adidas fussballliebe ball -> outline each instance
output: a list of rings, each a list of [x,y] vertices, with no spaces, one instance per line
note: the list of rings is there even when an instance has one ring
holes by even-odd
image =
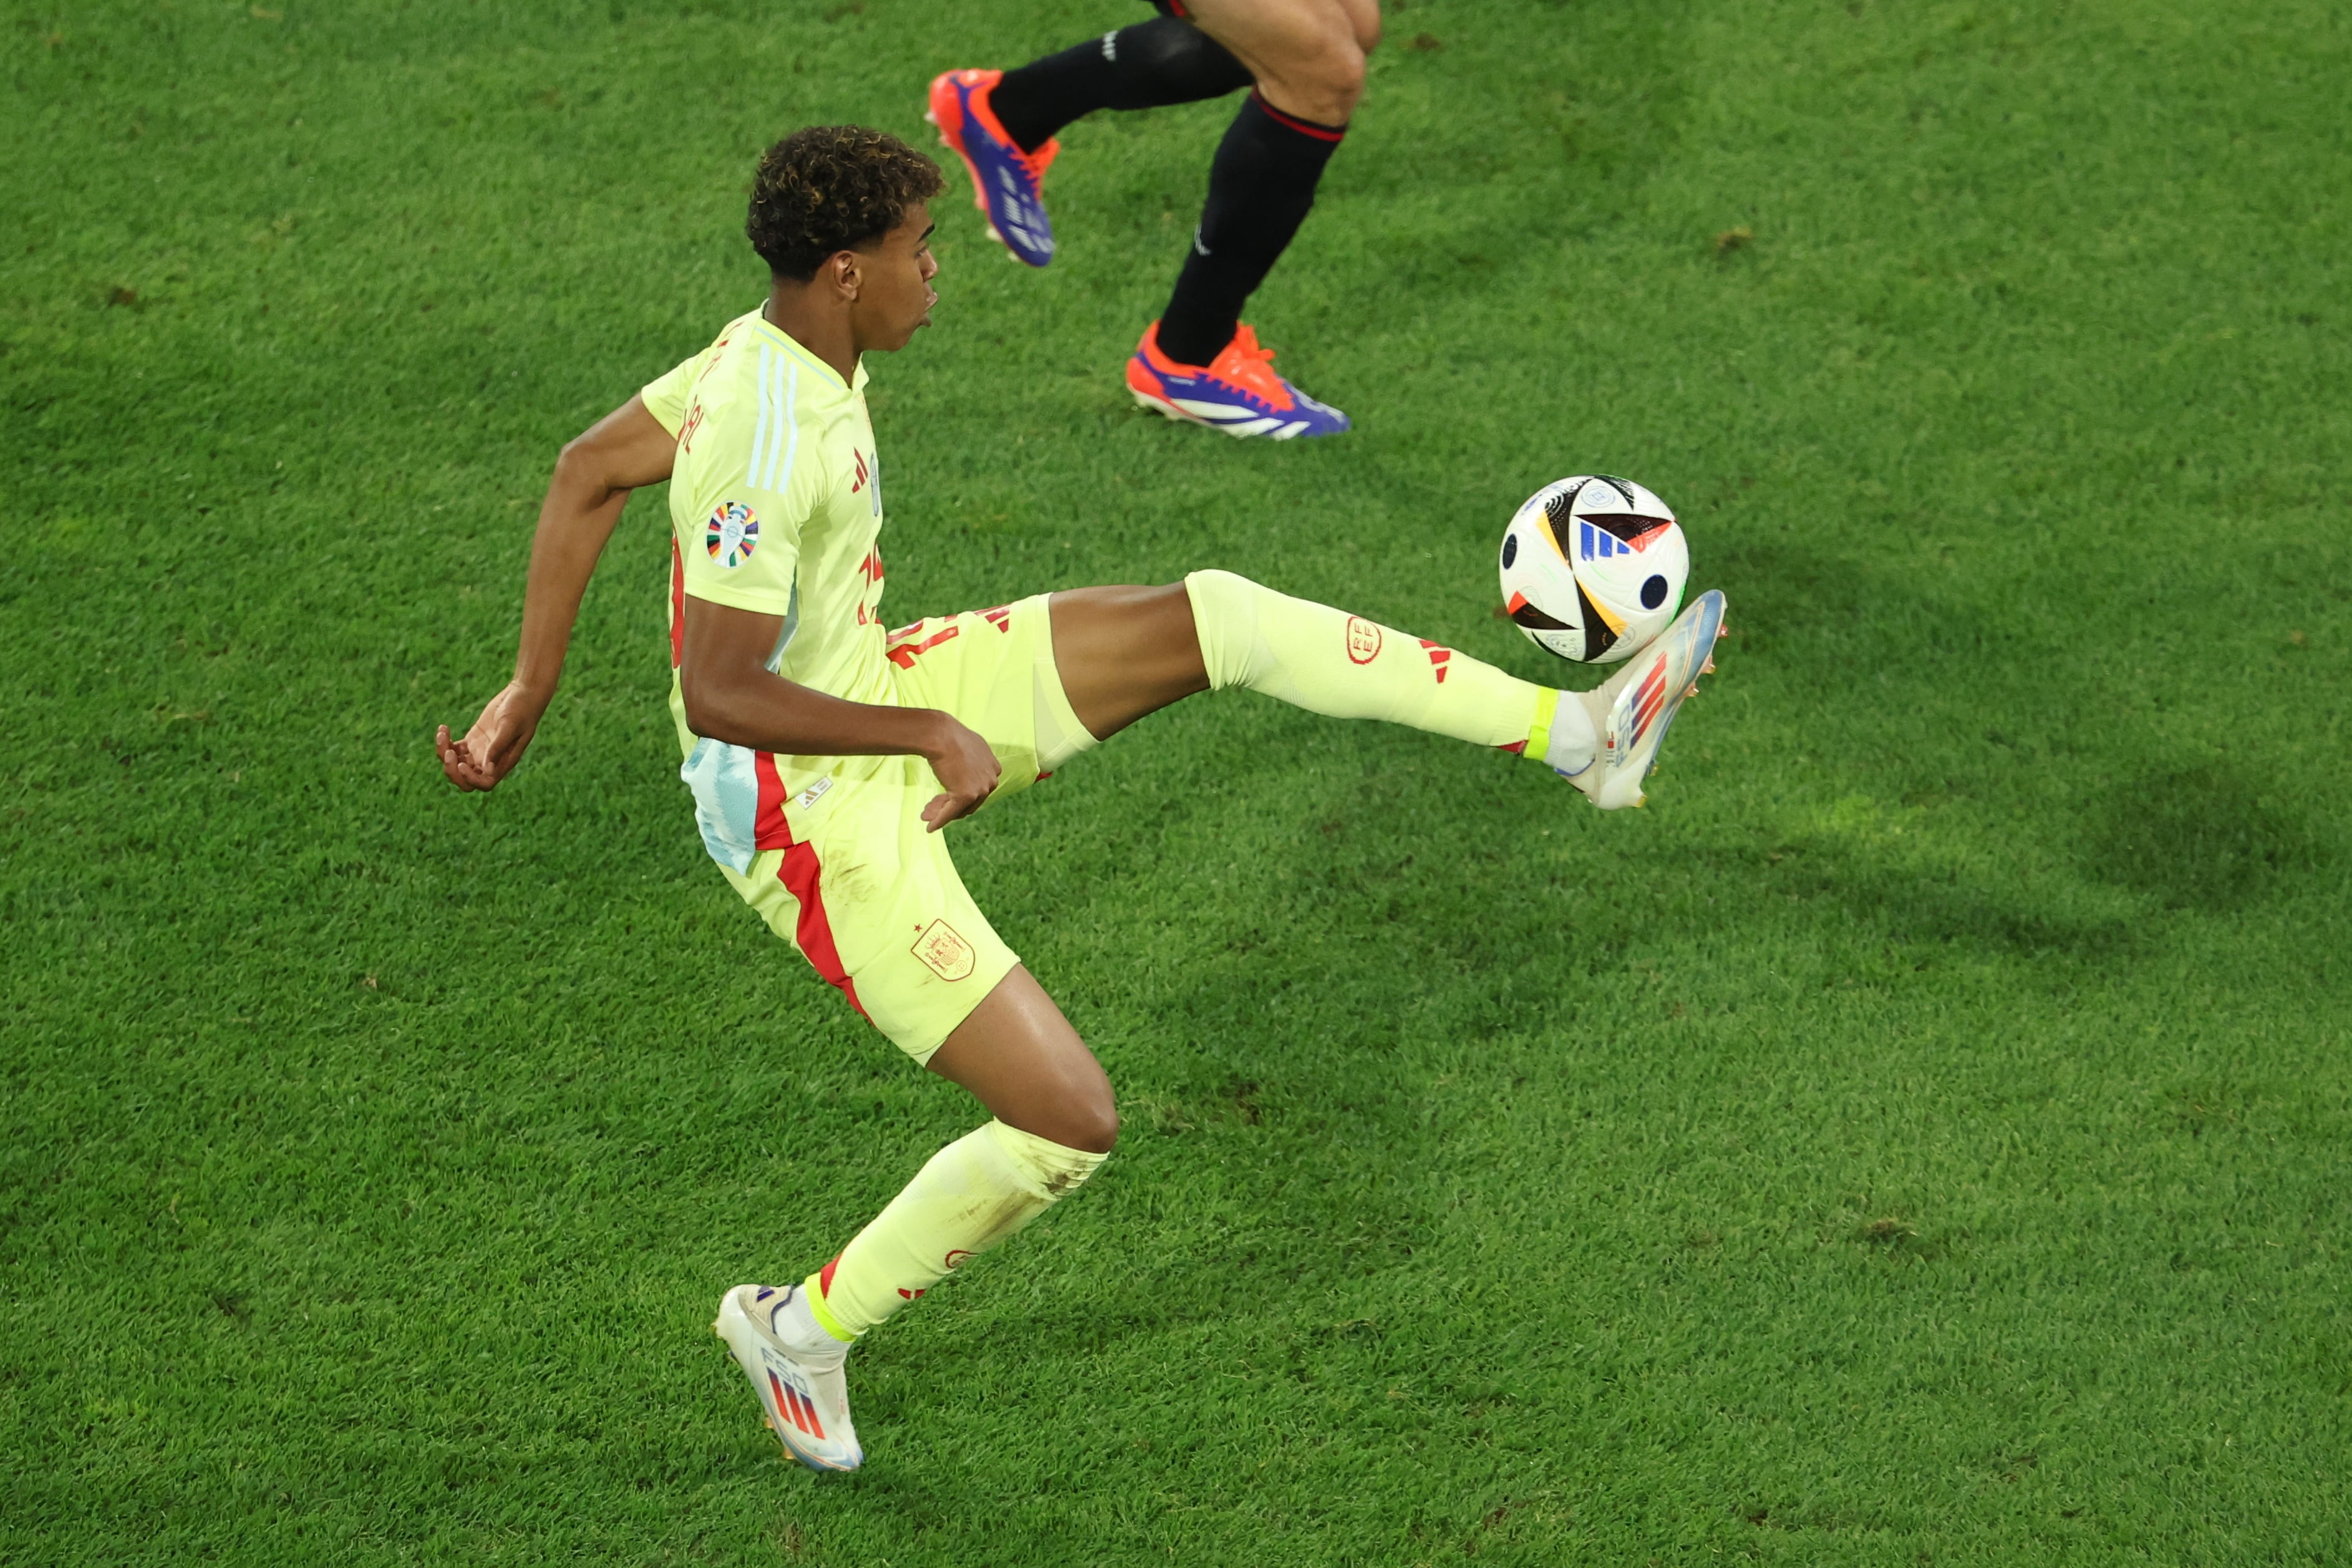
[[[1665,628],[1679,607],[1688,577],[1687,542],[1672,511],[1655,495],[1637,483],[1608,476],[1574,476],[1549,484],[1521,504],[1507,530],[1500,554],[1500,583],[1507,613],[1530,640],[1562,658],[1581,662],[1611,663],[1629,658]]]

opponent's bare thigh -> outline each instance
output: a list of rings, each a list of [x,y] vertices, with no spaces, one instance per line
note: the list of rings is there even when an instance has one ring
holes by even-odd
[[[1189,0],[1187,11],[1194,25],[1224,46],[1250,69],[1263,97],[1276,109],[1325,124],[1345,124],[1361,93],[1365,56],[1378,44],[1381,29],[1378,0]]]

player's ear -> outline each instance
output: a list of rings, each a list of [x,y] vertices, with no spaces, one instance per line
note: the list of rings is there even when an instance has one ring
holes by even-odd
[[[862,283],[862,273],[857,254],[851,249],[835,253],[827,264],[835,289],[846,301],[855,302],[858,296]]]

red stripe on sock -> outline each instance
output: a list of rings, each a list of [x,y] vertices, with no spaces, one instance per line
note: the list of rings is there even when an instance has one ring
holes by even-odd
[[[1286,127],[1300,133],[1326,142],[1336,143],[1343,139],[1347,126],[1333,128],[1300,119],[1283,112],[1266,101],[1255,88],[1250,97],[1271,118]]]
[[[818,1279],[818,1287],[820,1297],[829,1300],[834,1277],[841,1259],[838,1254],[834,1258],[826,1263],[820,1271]]]

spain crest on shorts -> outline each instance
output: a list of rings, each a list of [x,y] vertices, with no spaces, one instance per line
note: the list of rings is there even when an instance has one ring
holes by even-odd
[[[758,542],[759,523],[755,511],[744,503],[731,501],[721,504],[709,518],[705,541],[709,554],[726,568],[737,567],[751,556]]]

